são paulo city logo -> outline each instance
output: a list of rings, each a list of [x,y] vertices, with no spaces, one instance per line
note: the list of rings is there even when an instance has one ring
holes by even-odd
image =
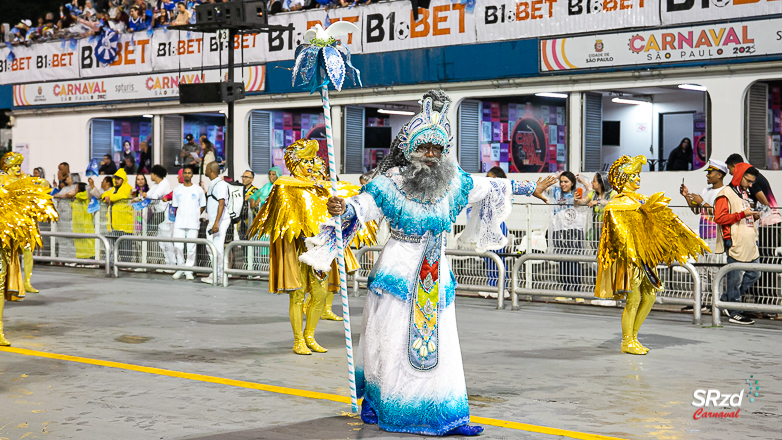
[[[693,416],[695,420],[710,418],[738,418],[740,414],[742,403],[754,402],[756,397],[759,397],[760,391],[759,381],[751,375],[749,379],[746,379],[745,387],[740,391],[736,393],[724,393],[719,390],[713,389],[699,389],[694,391],[692,405],[697,408]]]

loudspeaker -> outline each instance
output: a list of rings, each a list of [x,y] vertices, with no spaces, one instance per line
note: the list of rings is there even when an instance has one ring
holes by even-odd
[[[195,9],[196,17],[196,24],[204,24],[208,23],[222,25],[250,25],[255,24],[266,25],[268,22],[266,0],[247,1],[246,2],[238,1],[197,5]]]
[[[210,83],[190,84],[180,83],[179,88],[179,97],[180,103],[187,104],[194,103],[212,103],[221,102],[221,83]]]
[[[230,102],[240,100],[245,98],[245,91],[243,82],[236,82],[232,83],[222,82],[221,85],[221,98],[223,102]]]
[[[240,82],[229,83],[225,82],[218,82],[220,83],[179,84],[179,101],[183,104],[213,103],[226,102],[230,102],[242,99],[245,97],[244,83]]]

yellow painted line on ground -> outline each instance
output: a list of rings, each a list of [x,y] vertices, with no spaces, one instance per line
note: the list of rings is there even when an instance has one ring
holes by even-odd
[[[508,421],[497,419],[475,416],[471,416],[471,422],[478,424],[538,433],[560,436],[576,439],[585,440],[625,440],[620,438],[580,432],[548,427]]]
[[[337,395],[289,388],[244,381],[190,373],[181,372],[177,371],[117,362],[44,352],[20,348],[2,347],[2,351],[32,356],[107,367],[186,379],[203,382],[219,384],[252,389],[315,399],[326,400],[350,404],[350,397]]]
[[[219,384],[307,398],[332,401],[341,403],[350,404],[350,398],[346,396],[303,390],[211,376],[117,362],[52,353],[13,347],[0,347],[0,352],[6,352],[24,355],[126,370],[192,380],[202,382]],[[579,432],[489,418],[475,416],[471,416],[471,422],[479,424],[530,432],[561,436],[581,440],[625,440],[620,438]]]

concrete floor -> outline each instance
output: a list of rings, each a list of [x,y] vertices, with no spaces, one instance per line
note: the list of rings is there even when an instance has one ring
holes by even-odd
[[[620,309],[558,304],[522,303],[522,311],[496,310],[491,299],[457,298],[457,314],[472,415],[599,435],[631,439],[782,439],[782,322],[765,320],[748,327],[702,328],[691,326],[690,315],[653,311],[642,330],[641,341],[653,350],[646,357],[620,354]],[[269,296],[264,282],[238,281],[228,288],[215,288],[201,283],[171,280],[170,276],[121,272],[119,280],[105,279],[97,270],[37,266],[32,282],[42,293],[29,295],[23,303],[7,303],[5,314],[6,334],[15,347],[347,396],[342,323],[322,321],[317,331],[318,342],[332,350],[319,356],[292,355],[286,296]],[[0,439],[44,438],[59,439],[260,439],[417,438],[421,436],[387,434],[348,415],[350,405],[224,385],[0,351]],[[739,419],[694,419],[693,392],[697,389],[717,389],[725,393],[741,391],[750,375],[759,380],[761,392],[752,404],[744,397]],[[553,439],[554,435],[488,426],[482,439]],[[364,298],[351,302],[355,342]]]

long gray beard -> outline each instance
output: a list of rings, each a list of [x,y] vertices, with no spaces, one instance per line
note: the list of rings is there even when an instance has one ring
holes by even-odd
[[[410,164],[400,170],[402,181],[401,189],[408,196],[423,202],[433,202],[442,198],[447,192],[450,186],[456,171],[456,168],[452,162],[446,158],[442,157],[438,158],[426,158],[424,153],[413,152],[409,158]],[[431,168],[423,162],[428,161],[435,163]]]

